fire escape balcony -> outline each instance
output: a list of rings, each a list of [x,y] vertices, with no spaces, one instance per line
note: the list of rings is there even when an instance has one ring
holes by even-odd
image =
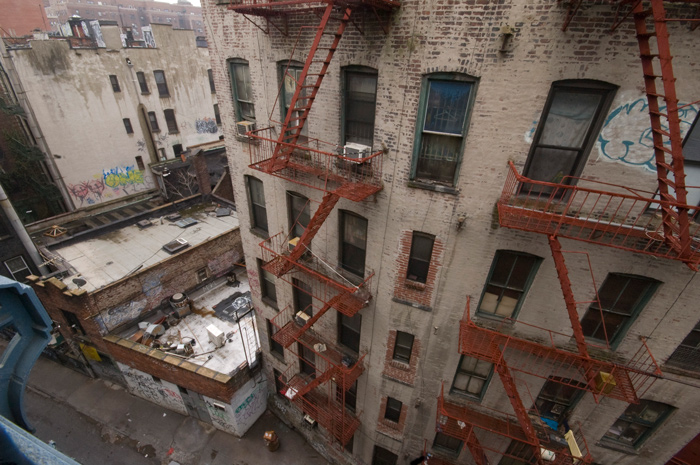
[[[289,181],[359,202],[380,191],[382,186],[383,151],[379,151],[360,158],[338,154],[339,149],[337,145],[323,142],[317,139],[309,139],[293,144],[279,141],[274,128],[265,128],[247,133],[254,143],[249,144],[251,168],[270,174]],[[275,150],[284,151],[285,155],[275,157]]]
[[[545,427],[536,411],[528,412],[536,431],[538,443],[531,441],[521,427],[517,416],[479,406],[478,409],[471,406],[452,403],[445,399],[443,386],[438,401],[436,430],[442,433],[463,441],[469,448],[475,461],[480,465],[490,464],[486,455],[486,451],[510,457],[523,463],[532,464],[544,463],[558,465],[591,464],[592,460],[585,438],[578,428],[570,430],[564,435]],[[516,443],[510,445],[507,452],[503,451],[503,438],[508,438]],[[540,458],[535,457],[531,451],[533,447],[540,447]]]
[[[321,8],[328,4],[329,0],[230,0],[229,9],[241,14],[245,14],[265,17],[285,15],[291,13],[300,13]],[[355,8],[362,7],[381,10],[390,10],[399,7],[400,2],[395,0],[344,0],[340,1],[331,1],[339,6]]]
[[[346,445],[360,425],[360,421],[358,417],[347,409],[344,404],[344,394],[339,396],[332,392],[333,387],[329,384],[328,389],[324,390],[317,387],[315,377],[293,372],[297,367],[291,367],[278,378],[285,387],[283,394],[288,398],[306,415],[323,427],[344,446]]]
[[[605,396],[636,404],[662,373],[643,339],[640,347],[630,360],[623,364],[611,361],[596,360],[589,356],[567,350],[560,346],[572,346],[573,336],[556,332],[518,321],[505,320],[500,328],[493,330],[478,326],[471,320],[468,306],[460,323],[459,348],[460,353],[499,365],[505,363],[507,358],[514,361],[507,365],[512,370],[547,379],[553,374],[561,378],[561,383],[568,384],[563,380],[569,380],[571,387],[585,390],[592,393],[597,401],[598,396]],[[532,339],[547,342],[540,343],[507,334],[513,331],[512,324],[520,326]],[[606,349],[588,343],[590,351]]]
[[[688,233],[689,239],[685,244],[679,240],[680,234],[677,229],[672,234],[673,227],[664,222],[664,210],[683,210],[695,212],[697,207],[666,201],[661,201],[652,193],[583,178],[566,178],[560,183],[555,183],[531,180],[518,173],[511,161],[508,175],[498,204],[499,224],[505,227],[588,242],[644,254],[682,261],[695,270],[700,263],[700,226],[691,220]],[[568,184],[576,181],[576,185]]]

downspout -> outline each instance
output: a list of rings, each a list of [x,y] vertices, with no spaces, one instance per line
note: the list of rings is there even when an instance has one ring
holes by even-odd
[[[64,203],[68,211],[74,211],[76,208],[70,195],[66,187],[62,176],[56,164],[52,153],[37,121],[31,105],[26,95],[10,54],[7,50],[4,41],[0,40],[0,50],[3,60],[3,71],[6,75],[9,84],[15,97],[25,113],[27,122],[38,147],[45,155],[45,162],[52,180],[55,182],[63,198]]]
[[[43,264],[43,260],[40,255],[36,247],[23,225],[6,195],[2,185],[0,185],[0,207],[4,212],[28,254],[42,275],[48,275],[50,272],[48,268]]]

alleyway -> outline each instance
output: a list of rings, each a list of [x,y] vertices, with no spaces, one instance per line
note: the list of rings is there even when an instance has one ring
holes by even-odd
[[[37,431],[36,436],[45,441],[54,440],[58,449],[85,465],[147,465],[178,463],[182,465],[327,465],[326,461],[308,445],[302,437],[288,428],[273,415],[267,411],[241,440],[214,428],[131,395],[122,388],[99,380],[92,380],[54,362],[41,358],[32,371],[25,401],[30,420]],[[280,436],[281,448],[273,454],[264,447],[263,433],[272,428]]]

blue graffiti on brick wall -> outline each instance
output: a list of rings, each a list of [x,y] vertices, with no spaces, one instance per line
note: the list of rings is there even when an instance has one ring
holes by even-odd
[[[206,133],[210,133],[214,134],[218,132],[218,126],[215,120],[211,118],[206,117],[204,118],[195,120],[195,128],[197,133],[202,134]]]
[[[648,103],[646,97],[638,99],[621,105],[611,111],[605,121],[598,139],[599,149],[602,158],[608,160],[642,168],[654,172],[656,171],[654,159],[652,134],[648,111]],[[691,126],[698,113],[699,105],[690,105],[683,107],[684,103],[679,103],[679,113],[681,136],[683,138]],[[668,126],[662,123],[662,129],[668,130]],[[666,107],[662,106],[659,111],[665,112]]]

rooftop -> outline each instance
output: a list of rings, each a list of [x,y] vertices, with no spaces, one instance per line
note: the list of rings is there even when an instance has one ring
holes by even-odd
[[[250,311],[250,288],[245,270],[236,272],[237,283],[231,283],[226,277],[218,279],[200,289],[188,294],[192,313],[180,319],[168,316],[173,309],[159,310],[115,335],[122,339],[122,346],[127,340],[133,343],[131,348],[144,352],[135,347],[146,345],[153,348],[147,354],[165,361],[181,363],[188,362],[224,375],[231,375],[247,360],[251,365],[257,356],[256,352],[260,345],[255,328],[254,312]],[[167,328],[160,336],[150,340],[143,335],[148,330],[143,328],[160,322]],[[214,325],[224,336],[224,344],[218,348],[210,339],[207,328]],[[180,344],[191,344],[193,353],[185,354],[169,349]]]
[[[225,208],[217,213],[217,207],[212,204],[199,204],[194,207],[182,210],[177,215],[154,216],[135,224],[122,227],[88,239],[73,241],[65,245],[58,245],[50,249],[51,253],[68,268],[72,269],[73,273],[62,280],[71,289],[77,288],[76,278],[81,278],[85,283],[78,281],[83,289],[90,291],[106,286],[126,276],[167,259],[173,255],[162,248],[168,243],[182,239],[187,242],[185,247],[198,245],[209,239],[238,227],[239,222],[235,211]],[[216,216],[229,211],[228,215]],[[187,226],[181,220],[186,220]]]

